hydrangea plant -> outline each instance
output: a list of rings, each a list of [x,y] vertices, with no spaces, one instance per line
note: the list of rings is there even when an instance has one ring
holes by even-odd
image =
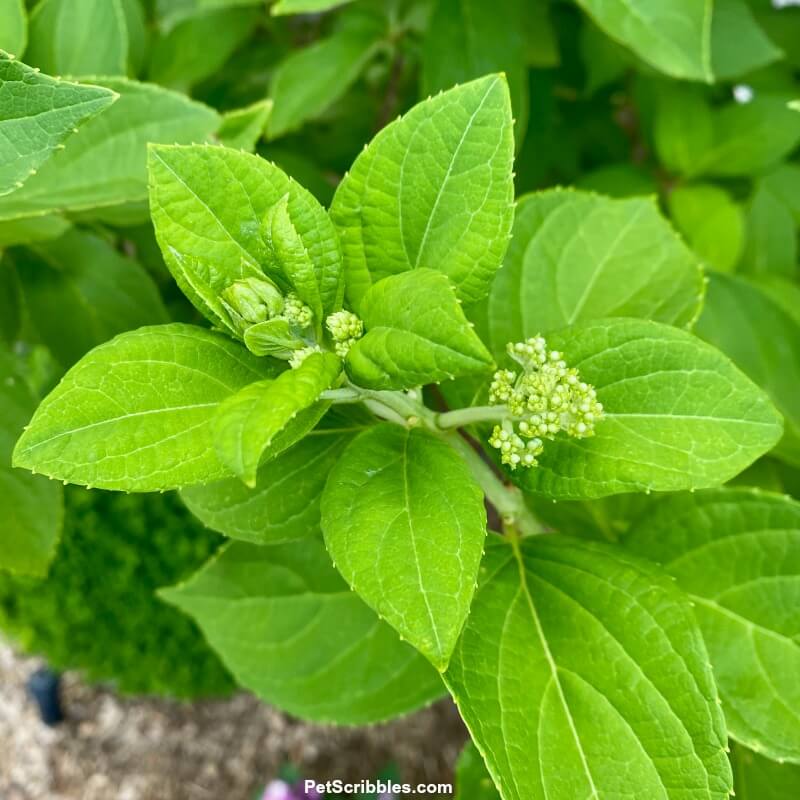
[[[351,166],[328,209],[269,160],[218,145],[154,145],[149,152],[149,200],[158,243],[173,277],[210,326],[168,322],[123,333],[83,356],[39,406],[14,451],[15,464],[66,482],[129,492],[179,490],[192,512],[233,541],[197,573],[162,596],[193,617],[238,681],[272,704],[309,719],[355,725],[382,720],[452,694],[503,800],[591,797],[727,798],[732,788],[728,735],[782,758],[800,744],[790,720],[767,728],[768,710],[796,691],[779,641],[754,639],[752,657],[765,679],[743,680],[744,663],[730,655],[743,637],[763,634],[717,600],[773,569],[754,555],[773,529],[775,559],[791,558],[780,534],[796,523],[797,507],[783,498],[717,489],[779,443],[784,423],[767,395],[724,355],[689,331],[704,300],[702,266],[649,203],[640,205],[648,242],[632,262],[618,252],[617,202],[586,193],[556,190],[513,200],[514,127],[507,79],[493,74],[437,94],[381,130]],[[540,500],[583,501],[617,494],[702,490],[658,506],[630,546],[550,534],[535,510]],[[597,207],[604,218],[590,249],[552,258],[558,237],[580,237]],[[737,568],[737,548],[725,550],[730,561],[708,560],[716,543],[740,530],[753,531],[738,547],[755,551]],[[536,247],[542,255],[522,261],[519,249]],[[703,541],[686,539],[690,525]]]

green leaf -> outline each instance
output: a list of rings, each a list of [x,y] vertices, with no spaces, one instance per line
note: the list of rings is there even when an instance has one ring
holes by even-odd
[[[339,99],[358,77],[375,54],[385,32],[385,23],[378,17],[360,13],[348,19],[330,36],[302,49],[293,51],[274,71],[270,85],[270,94],[274,107],[268,125],[268,138],[275,139],[298,128],[307,120],[316,118]]]
[[[224,113],[221,125],[217,133],[217,137],[224,146],[235,149],[240,149],[250,152],[254,151],[257,143],[264,135],[272,111],[273,103],[270,99],[259,101],[243,108],[232,110]]]
[[[500,796],[486,768],[484,761],[474,744],[470,740],[461,752],[456,765],[456,793],[455,800],[500,800]]]
[[[611,318],[572,328],[548,336],[549,347],[561,351],[568,364],[578,369],[583,379],[594,385],[606,412],[593,437],[579,440],[561,437],[547,443],[537,467],[514,476],[524,488],[558,499],[584,499],[631,491],[670,491],[705,488],[722,484],[772,448],[782,435],[781,419],[766,394],[733,365],[723,354],[686,332],[651,321]]]
[[[650,65],[672,77],[709,82],[713,80],[712,67],[712,0],[671,0],[667,2],[627,2],[623,0],[577,0],[578,4],[589,14],[607,35],[623,44]]]
[[[79,134],[68,142],[66,149],[56,154],[21,188],[8,197],[0,198],[0,219],[51,213],[58,210],[81,210],[141,201],[147,198],[146,147],[148,142],[184,142],[205,140],[219,125],[219,116],[211,108],[156,86],[119,79],[103,79],[104,85],[119,93],[119,98],[109,109],[84,125]]]
[[[714,5],[712,25],[712,70],[717,81],[735,78],[763,67],[781,58],[783,54],[780,48],[775,45],[758,24],[746,0],[715,0]]]
[[[58,80],[42,74],[0,52],[0,197],[17,189],[36,172],[73,133],[76,129],[114,102],[116,96],[113,91],[98,86],[80,85]]]
[[[29,426],[17,444],[14,455],[16,465],[73,483],[133,491],[155,491],[214,481],[231,475],[214,454],[211,422],[219,404],[245,386],[270,374],[270,363],[252,356],[240,345],[222,335],[192,326],[177,323],[150,327],[123,334],[90,352],[68,372],[54,391],[41,403]]]
[[[777,763],[736,744],[732,749],[731,760],[734,776],[734,786],[737,800],[795,800],[800,794],[800,769],[797,765]]]
[[[581,55],[586,71],[586,92],[589,96],[603,87],[616,82],[623,77],[636,62],[635,58],[625,49],[616,42],[608,37],[594,24],[588,23],[582,26],[580,38]]]
[[[251,6],[264,6],[264,0],[155,0],[155,8],[161,30],[168,31],[183,20],[205,12]]]
[[[711,266],[722,271],[731,271],[740,259],[745,239],[745,221],[742,209],[725,190],[711,184],[695,184],[675,188],[669,195],[669,209],[677,227],[685,236],[694,251]]]
[[[445,680],[504,800],[634,797],[673,800],[727,800],[732,777],[725,753],[725,725],[703,642],[688,601],[667,577],[650,564],[612,546],[555,536],[539,536],[511,542],[494,537],[482,567],[482,581]]]
[[[148,27],[148,21],[145,17],[145,9],[142,0],[121,0],[126,24],[128,40],[128,74],[135,76],[141,74],[150,51],[150,31]]]
[[[39,243],[34,249],[15,254],[14,260],[21,280],[27,311],[41,340],[66,369],[90,349],[125,331],[145,325],[168,322],[168,316],[152,278],[138,263],[119,254],[110,244],[96,236],[73,229],[57,240]]]
[[[58,238],[64,234],[70,229],[71,225],[64,217],[55,215],[21,218],[13,220],[0,221],[0,248],[21,244],[29,244]]]
[[[796,611],[800,587],[800,504],[786,497],[747,489],[726,489],[664,498],[630,530],[624,542],[631,551],[659,562],[691,598],[709,653],[730,734],[738,741],[771,758],[800,762],[800,683],[796,680],[800,667],[800,620]]]
[[[322,526],[327,546],[336,566],[355,591],[439,669],[445,668],[468,613],[474,590],[486,531],[486,518],[482,491],[474,481],[468,468],[450,444],[425,431],[383,423],[359,435],[348,447],[330,475],[322,500]]]
[[[268,702],[295,716],[315,721],[357,725],[381,721],[425,705],[442,694],[441,680],[429,664],[373,613],[337,575],[319,538],[266,547],[234,542],[184,584],[161,592],[163,597],[194,618],[208,640],[241,685]]]
[[[19,334],[22,320],[22,294],[16,269],[9,259],[0,254],[0,342],[10,345],[15,342]]]
[[[800,225],[800,165],[783,164],[756,180],[754,193],[750,201],[747,216],[747,240],[741,268],[743,272],[778,274],[790,277],[794,276],[798,262],[798,229]]]
[[[159,146],[150,149],[150,208],[157,236],[166,263],[182,290],[202,313],[219,326],[233,330],[229,316],[219,300],[219,293],[237,279],[263,276],[264,270],[277,281],[285,283],[286,279],[262,235],[262,224],[268,211],[287,194],[290,219],[315,266],[324,305],[330,309],[341,295],[342,255],[337,235],[326,213],[313,196],[274,165],[256,156],[220,147],[199,146],[181,147]]]
[[[659,83],[653,87],[655,92],[655,111],[653,123],[653,137],[656,151],[662,164],[670,170],[683,175],[692,175],[701,172],[703,159],[714,148],[715,128],[715,118],[703,92],[700,88],[676,83]]]
[[[756,89],[754,97],[747,103],[731,102],[713,109],[701,92],[694,88],[675,85],[660,89],[654,132],[656,147],[662,162],[668,167],[686,176],[708,175],[726,177],[755,175],[775,165],[795,149],[800,141],[800,116],[788,106],[789,95]]]
[[[703,173],[722,176],[735,176],[755,174],[777,163],[794,150],[800,142],[800,114],[790,108],[787,96],[758,93],[749,103],[730,103],[715,113],[714,124],[715,137],[712,149],[706,153],[701,166]]]
[[[292,326],[284,319],[276,318],[252,325],[245,330],[243,340],[249,351],[260,356],[271,356],[285,359],[290,358],[294,351],[304,348],[307,344],[304,339],[299,339],[292,330]]]
[[[367,333],[352,345],[346,361],[349,374],[356,383],[373,389],[401,389],[441,381],[454,376],[486,373],[492,366],[491,356],[466,319],[447,277],[431,269],[419,269],[411,273],[405,273],[385,278],[374,285],[363,298],[360,311]]]
[[[214,443],[220,460],[225,464],[251,488],[256,485],[256,476],[260,462],[276,436],[303,411],[316,403],[322,392],[330,387],[341,372],[341,361],[332,353],[312,353],[296,368],[285,371],[273,379],[250,384],[220,405],[214,419]]]
[[[756,285],[740,278],[715,274],[711,276],[705,308],[697,326],[697,334],[721,350],[768,393],[784,417],[785,433],[776,450],[776,455],[800,467],[800,396],[797,390],[800,380],[800,319],[794,317],[777,302]]]
[[[33,476],[11,467],[11,456],[15,441],[36,406],[36,402],[17,368],[11,355],[4,350],[0,350],[0,406],[2,410],[0,417],[0,569],[29,575],[44,576],[55,551],[62,524],[63,503],[61,486],[42,477]]]
[[[342,240],[348,297],[355,310],[373,280],[422,267],[437,269],[449,275],[460,298],[470,302],[484,297],[505,253],[513,220],[513,137],[510,98],[504,77],[491,75],[450,90],[417,105],[403,117],[385,127],[355,161],[350,172],[339,185],[330,212]]]
[[[654,198],[612,199],[584,192],[557,189],[526,196],[518,203],[512,240],[502,270],[498,273],[489,297],[489,332],[493,353],[503,354],[506,344],[582,321],[614,316],[641,317],[688,328],[699,314],[703,293],[703,277],[698,259],[689,251],[659,211]]]
[[[311,308],[318,325],[322,324],[324,313],[320,289],[314,263],[309,252],[292,220],[288,206],[288,194],[275,204],[267,213],[264,225],[264,237],[270,247],[284,275],[301,300]]]
[[[344,5],[353,0],[278,0],[271,8],[272,15],[285,15],[298,14],[319,13],[324,12],[330,9]]]
[[[28,23],[24,0],[0,0],[0,50],[4,50],[18,57],[22,56],[27,45],[28,31]]]
[[[574,185],[580,189],[619,198],[655,195],[659,192],[659,186],[653,175],[641,166],[623,162],[600,167],[583,174]]]
[[[230,8],[202,12],[181,21],[153,43],[148,68],[148,79],[154,83],[185,90],[216,73],[251,34],[259,16],[254,8]],[[204,49],[202,58],[198,58],[198,42],[213,41],[215,46]]]
[[[531,3],[524,0],[502,0],[490,4],[482,0],[437,0],[430,20],[422,54],[422,95],[427,96],[490,73],[503,72],[507,76],[515,120],[515,130],[518,140],[523,140],[527,123],[529,95],[527,61],[527,18],[531,13]]]
[[[128,60],[128,33],[125,10],[121,0],[40,0],[30,16],[29,45],[26,54],[26,61],[49,73],[60,75],[126,75]]]
[[[258,544],[273,544],[306,537],[319,531],[320,499],[329,473],[347,445],[368,423],[361,419],[346,416],[337,410],[332,410],[323,419],[321,424],[303,439],[259,468],[255,488],[248,488],[237,477],[204,486],[188,487],[180,495],[188,507],[205,525],[229,537]]]

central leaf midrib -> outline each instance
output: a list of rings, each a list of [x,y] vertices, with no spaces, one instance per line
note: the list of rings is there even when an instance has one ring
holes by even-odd
[[[558,676],[558,667],[550,650],[527,583],[527,577],[524,562],[517,538],[511,538],[511,543],[518,570],[521,590],[525,596],[531,617],[534,622],[539,640],[551,672],[551,676],[555,686],[577,748],[583,768],[592,790],[592,797],[599,799],[600,796],[592,774],[576,728]]]
[[[441,642],[433,611],[431,607],[423,584],[411,509],[411,494],[409,488],[409,465],[408,448],[412,433],[408,432],[404,437],[402,463],[404,500],[408,521],[410,540],[414,556],[414,563],[417,575],[417,580],[425,605],[430,622],[431,629],[436,641],[436,647],[437,653],[440,657],[445,655]]]

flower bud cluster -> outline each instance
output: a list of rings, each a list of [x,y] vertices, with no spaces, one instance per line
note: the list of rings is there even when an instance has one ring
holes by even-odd
[[[353,343],[363,335],[364,329],[362,320],[350,311],[340,310],[327,317],[326,325],[334,342],[334,348],[337,355],[341,358],[345,358]]]
[[[597,399],[595,388],[581,380],[578,370],[568,367],[559,351],[548,351],[545,339],[539,335],[522,342],[508,344],[508,354],[521,366],[521,372],[506,370],[497,371],[490,386],[489,403],[495,405],[506,405],[510,416],[494,428],[489,443],[500,451],[502,462],[513,468],[534,466],[543,449],[543,439],[553,439],[561,430],[574,438],[584,438],[593,435],[595,423],[603,418],[603,406]]]
[[[317,345],[310,345],[294,351],[289,359],[290,368],[294,369],[298,368],[308,357],[314,353],[322,352],[322,349]]]
[[[307,328],[311,326],[313,321],[313,313],[310,308],[301,301],[297,295],[293,293],[289,293],[286,298],[284,308],[281,316],[291,324],[301,329]]]

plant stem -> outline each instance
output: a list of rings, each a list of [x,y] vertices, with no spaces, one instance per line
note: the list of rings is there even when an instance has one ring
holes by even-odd
[[[515,486],[506,485],[462,436],[452,431],[444,435],[445,439],[460,453],[467,463],[474,477],[483,490],[488,500],[497,510],[506,526],[519,532],[524,535],[542,533],[542,528],[530,510],[526,506],[522,492]]]
[[[325,390],[320,397],[320,399],[340,404],[345,403],[351,403],[360,402],[363,398],[362,394],[358,391],[349,387]]]
[[[493,406],[480,406],[465,408],[439,413],[436,417],[436,426],[443,430],[461,427],[480,422],[501,420],[510,415],[507,406],[495,405]]]

